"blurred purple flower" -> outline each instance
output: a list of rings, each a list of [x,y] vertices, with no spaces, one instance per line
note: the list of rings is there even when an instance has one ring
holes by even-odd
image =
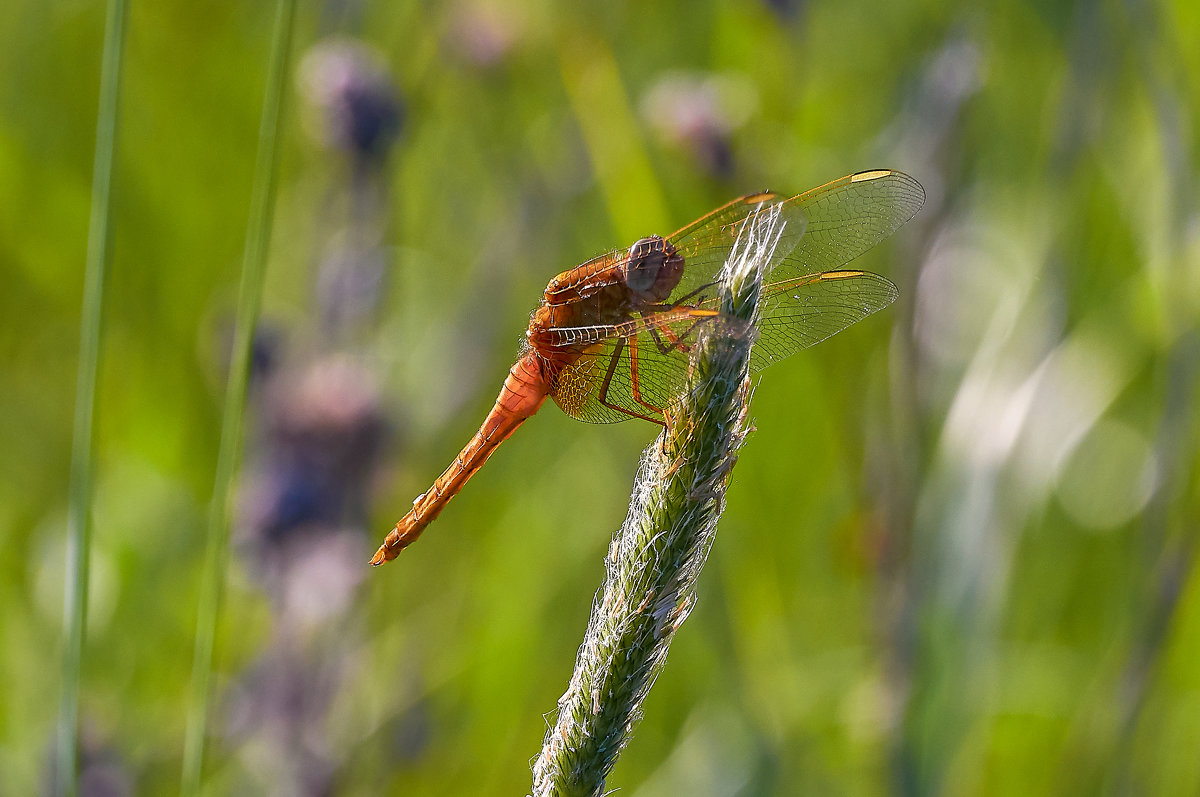
[[[366,513],[364,487],[375,464],[379,442],[385,427],[373,378],[346,358],[336,356],[317,361],[298,372],[281,371],[269,384],[263,409],[265,433],[261,446],[263,461],[251,480],[245,505],[249,527],[268,542],[282,539],[301,527],[317,524],[336,526],[360,522]]]
[[[348,38],[336,38],[315,44],[304,57],[299,68],[300,89],[312,112],[311,124],[316,139],[326,146],[344,151],[361,164],[375,164],[384,159],[399,133],[403,119],[403,108],[392,77],[379,53],[363,43]]]
[[[462,2],[453,10],[446,37],[446,45],[463,60],[477,67],[486,68],[496,67],[503,62],[511,51],[517,39],[518,27],[512,9],[501,10],[475,2]]]
[[[733,132],[745,124],[757,106],[757,93],[752,83],[743,77],[708,73],[671,72],[662,76],[644,95],[641,107],[643,116],[667,145],[686,149],[709,173],[722,178],[731,177],[735,167],[731,138]]]
[[[786,23],[792,23],[799,19],[804,13],[806,4],[805,0],[763,0],[764,4],[782,21]]]
[[[101,731],[101,725],[94,717],[84,716],[80,724],[78,756],[78,774],[77,791],[80,797],[127,797],[136,793],[134,775],[125,759],[112,741],[110,731]],[[52,745],[47,760],[44,794],[58,794],[63,792],[62,784],[55,783],[55,770],[51,763],[55,752]]]

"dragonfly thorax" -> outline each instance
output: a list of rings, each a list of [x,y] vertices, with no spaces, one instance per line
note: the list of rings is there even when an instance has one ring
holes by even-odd
[[[655,235],[640,239],[631,246],[623,270],[625,285],[645,301],[662,302],[668,297],[678,284],[682,276],[684,264],[684,258],[677,253],[673,244],[660,236]]]

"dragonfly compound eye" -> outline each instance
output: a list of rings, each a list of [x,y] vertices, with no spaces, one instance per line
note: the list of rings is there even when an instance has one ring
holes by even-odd
[[[673,267],[674,261],[679,259],[674,252],[674,247],[659,235],[650,235],[629,247],[629,257],[625,259],[625,284],[632,290],[656,301],[660,301],[670,294],[679,278],[674,274],[678,269]]]

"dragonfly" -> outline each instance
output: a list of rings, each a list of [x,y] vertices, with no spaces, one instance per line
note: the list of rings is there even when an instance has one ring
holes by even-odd
[[[896,170],[873,170],[852,174],[793,197],[763,191],[733,200],[670,235],[643,237],[628,247],[600,255],[551,279],[531,318],[517,358],[483,424],[450,465],[390,531],[370,562],[376,566],[391,560],[416,539],[508,437],[551,397],[567,415],[585,422],[607,423],[636,418],[666,426],[665,408],[682,392],[695,342],[706,327],[721,320],[717,294],[718,276],[750,215],[765,206],[777,206],[784,224],[760,296],[760,315],[749,367],[753,373],[827,338],[892,303],[899,292],[886,277],[847,266],[913,217],[924,203],[925,193],[916,179]]]

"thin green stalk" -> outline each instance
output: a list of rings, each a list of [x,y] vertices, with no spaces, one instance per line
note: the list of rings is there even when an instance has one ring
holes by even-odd
[[[58,719],[55,767],[55,793],[73,797],[77,792],[77,750],[80,688],[88,593],[90,549],[90,507],[93,481],[95,396],[99,370],[104,285],[110,251],[112,175],[116,144],[116,124],[120,96],[124,35],[127,15],[125,0],[110,0],[107,6],[100,84],[100,97],[95,144],[91,207],[80,335],[80,346],[69,482],[64,617],[66,636],[62,662],[62,687]]]
[[[196,795],[200,789],[209,706],[215,632],[219,614],[227,551],[230,497],[240,457],[244,410],[254,334],[258,318],[272,226],[279,153],[279,128],[292,40],[295,0],[278,0],[260,128],[247,236],[244,252],[232,354],[223,411],[222,427],[213,492],[207,526],[206,549],[195,635],[193,670],[188,708],[181,791],[185,795]]]
[[[720,286],[721,322],[711,324],[697,348],[686,393],[670,414],[668,427],[644,453],[627,519],[614,538],[607,556],[605,581],[596,596],[588,626],[567,691],[558,702],[558,716],[533,767],[533,792],[537,797],[602,795],[606,778],[632,733],[643,701],[664,664],[671,640],[695,603],[695,583],[713,542],[728,480],[747,427],[750,351],[762,280],[785,224],[778,205],[756,211],[747,221],[723,273]]]

